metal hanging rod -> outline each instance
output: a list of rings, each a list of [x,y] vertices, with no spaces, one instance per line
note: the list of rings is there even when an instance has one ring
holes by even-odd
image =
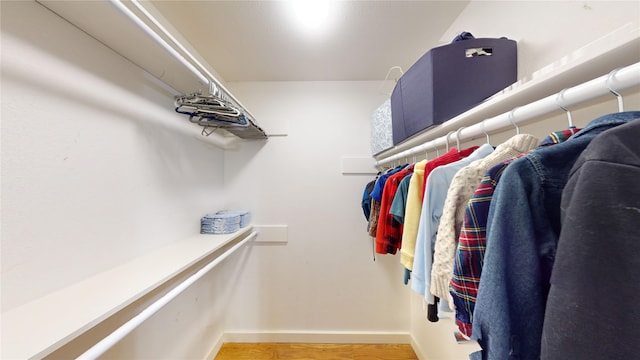
[[[88,360],[97,359],[139,326],[156,313],[180,294],[186,289],[205,275],[225,259],[247,243],[258,236],[258,231],[253,231],[252,233],[215,259],[192,275],[146,308],[138,314],[80,355],[77,359]]]
[[[157,43],[161,46],[190,71],[204,84],[208,85],[211,80],[206,77],[192,64],[181,54],[161,37],[134,13],[119,0],[109,0],[113,5],[125,15]],[[144,13],[149,13],[145,11]]]
[[[266,132],[257,125],[254,117],[228,89],[189,51],[146,9],[142,6],[138,0],[131,0],[131,2],[164,36],[170,40],[173,45],[170,44],[129,8],[123,4],[121,0],[108,0],[118,9],[178,61],[197,77],[199,81],[208,87],[208,91],[213,95],[217,96],[226,101],[230,101],[235,106],[241,110],[243,115],[247,118],[250,124],[249,128],[237,129],[239,128],[228,129],[223,126],[219,126],[242,138],[262,139],[267,138]],[[180,51],[176,50],[177,47]]]
[[[561,99],[564,108],[588,101],[607,94],[613,94],[617,97],[620,111],[622,107],[622,99],[618,91],[640,85],[640,62],[626,67],[613,70],[608,74],[576,86],[565,89],[561,92],[516,108],[510,111],[494,117],[486,119],[474,125],[459,130],[459,138],[464,140],[483,135],[488,131],[493,131],[511,127],[518,123],[526,121],[559,110],[558,99]],[[446,136],[441,136],[377,161],[375,166],[380,166],[398,160],[407,158],[419,153],[425,153],[429,148],[440,147],[447,144]]]

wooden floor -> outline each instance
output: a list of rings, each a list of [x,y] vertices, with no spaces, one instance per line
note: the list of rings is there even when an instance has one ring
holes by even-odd
[[[320,344],[256,343],[224,343],[214,360],[339,360],[414,360],[418,359],[410,345],[402,344]]]

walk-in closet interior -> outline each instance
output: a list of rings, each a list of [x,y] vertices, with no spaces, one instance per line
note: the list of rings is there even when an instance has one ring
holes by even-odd
[[[640,194],[637,189],[640,94],[640,1],[165,1],[109,0],[93,1],[1,1],[1,359],[214,359],[223,343],[242,342],[410,344],[420,360],[497,359],[632,359],[640,350],[633,335],[640,322],[635,305],[640,299],[638,251]],[[482,274],[465,274],[459,265],[466,261],[463,234],[476,230],[471,196],[490,169],[488,160],[475,186],[456,200],[446,192],[456,172],[517,142],[519,146],[491,159],[494,166],[521,155],[504,169],[482,231],[486,243],[472,255],[484,268]],[[378,232],[396,223],[396,243],[371,231],[373,214],[365,185],[410,165],[412,178],[402,209],[404,220],[376,221]],[[462,163],[431,196],[426,174],[443,173],[445,152]],[[530,175],[552,162],[559,169],[540,179],[532,175],[515,181],[511,175],[521,160],[531,161]],[[326,5],[311,12],[329,20],[326,29],[303,29],[314,22],[289,7]],[[534,206],[530,198],[555,196],[555,206]],[[433,210],[446,202],[463,201],[452,213]],[[465,60],[494,64],[468,73]],[[441,216],[454,224],[448,234],[437,224]],[[445,50],[466,47],[460,62]],[[622,165],[596,167],[617,156]],[[537,216],[551,219],[551,226],[530,221]],[[389,215],[395,192],[380,210]],[[539,145],[552,133],[551,143],[564,142],[548,147]],[[466,45],[488,38],[491,45]],[[436,113],[445,103],[455,111]],[[409,131],[410,120],[420,123]]]

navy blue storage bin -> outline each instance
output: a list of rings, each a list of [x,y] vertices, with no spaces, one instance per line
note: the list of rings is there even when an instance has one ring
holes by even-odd
[[[393,141],[395,145],[425,129],[442,123],[472,108],[491,96],[517,81],[517,46],[515,41],[503,38],[482,38],[464,40],[431,49],[406,71],[396,84],[391,97]]]

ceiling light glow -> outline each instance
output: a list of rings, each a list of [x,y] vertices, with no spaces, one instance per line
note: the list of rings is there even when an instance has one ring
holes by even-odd
[[[336,0],[291,0],[287,2],[289,10],[290,16],[300,30],[310,35],[316,35],[326,32],[335,18],[336,8]]]

